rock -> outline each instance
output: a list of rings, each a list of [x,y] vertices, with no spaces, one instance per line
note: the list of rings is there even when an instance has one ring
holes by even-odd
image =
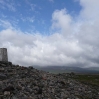
[[[12,96],[12,99],[19,99],[15,96]]]
[[[6,67],[8,65],[4,64],[1,64],[1,66]]]
[[[7,96],[11,95],[10,94],[10,91],[4,91],[4,95]]]
[[[0,64],[3,66],[7,66],[8,64],[8,62],[6,61],[0,61]]]
[[[0,80],[3,80],[7,78],[7,76],[3,74],[0,74]]]
[[[6,70],[2,67],[0,67],[0,72],[4,72]]]
[[[9,65],[12,66],[12,62],[8,62]]]
[[[99,99],[99,88],[95,88],[88,86],[90,85],[83,84],[71,78],[71,74],[67,73],[61,74],[55,74],[49,73],[42,71],[36,69],[32,67],[27,67],[16,65],[11,64],[13,63],[7,65],[3,63],[0,63],[0,95],[0,99],[8,99],[3,97],[2,94],[7,95],[11,94],[12,99],[83,99],[83,98],[83,96],[88,98],[84,98],[85,99]],[[75,76],[74,74],[73,76]],[[6,66],[3,66],[4,65]]]
[[[9,86],[3,89],[3,93],[6,92],[10,92],[10,93],[14,91],[15,90],[13,86]]]
[[[17,85],[16,88],[18,91],[21,90],[22,90],[22,86]]]
[[[42,88],[39,88],[38,92],[36,93],[38,94],[42,94]]]
[[[64,85],[65,85],[65,82],[64,81],[60,81],[61,84]]]

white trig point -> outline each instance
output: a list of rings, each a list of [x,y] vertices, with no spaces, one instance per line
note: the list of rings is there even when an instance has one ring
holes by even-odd
[[[7,48],[0,48],[0,61],[8,62],[8,57],[7,52]]]

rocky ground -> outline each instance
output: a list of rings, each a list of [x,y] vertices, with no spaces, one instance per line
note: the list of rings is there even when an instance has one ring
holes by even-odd
[[[73,74],[65,74],[67,73],[61,74],[53,74],[35,69],[32,67],[27,67],[16,65],[14,65],[10,62],[6,63],[4,62],[0,62],[0,99],[99,99],[99,88],[93,87],[82,83],[71,78],[70,76],[73,76]]]

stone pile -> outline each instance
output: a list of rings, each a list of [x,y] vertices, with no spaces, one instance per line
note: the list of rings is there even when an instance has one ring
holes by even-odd
[[[27,67],[16,65],[14,65],[10,62],[6,63],[2,62],[0,62],[0,99],[99,99],[99,88],[96,89],[89,86],[81,83],[75,80],[71,79],[69,74],[53,74],[35,69],[32,67]]]

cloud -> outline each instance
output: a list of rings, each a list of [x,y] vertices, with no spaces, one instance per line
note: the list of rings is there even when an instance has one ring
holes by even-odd
[[[99,2],[98,0],[94,0],[94,2],[89,0],[80,0],[80,3],[82,7],[82,9],[79,16],[80,24],[78,31],[75,36],[76,40],[77,38],[79,42],[79,45],[83,50],[84,51],[82,56],[89,62],[88,65],[89,66],[99,66],[98,62],[97,61],[99,57],[99,53],[98,55],[99,51],[98,52],[99,45],[98,47],[99,43],[98,44],[99,40],[99,32],[98,34],[99,30],[98,26],[99,24],[99,20],[98,16],[99,14],[98,10],[99,8],[98,4]]]
[[[33,23],[35,21],[35,17],[34,16],[32,17],[25,17],[21,15],[21,20],[24,22],[28,22]]]
[[[34,4],[28,0],[25,0],[26,4],[30,5],[29,6],[31,11],[35,11],[35,9],[37,6],[38,5]]]
[[[54,0],[49,0],[50,2],[54,2]]]
[[[0,18],[0,26],[4,28],[12,28],[12,26],[10,22],[6,20],[1,20]]]
[[[66,34],[66,35],[70,34],[71,28],[72,17],[67,13],[66,9],[61,9],[63,10],[55,10],[53,14],[52,15],[52,29],[54,29],[60,31],[62,33]]]
[[[30,4],[31,10],[34,11],[36,6],[35,4]]]
[[[4,9],[8,9],[10,11],[14,11],[15,13],[16,10],[14,2],[6,0],[4,1],[5,0],[0,0],[0,8]]]
[[[89,0],[80,0],[80,5],[82,6],[82,10],[81,10],[79,15],[75,18],[70,15],[67,11],[66,8],[59,10],[55,10],[52,15],[52,25],[51,27],[53,32],[52,34],[48,36],[44,36],[42,35],[38,32],[28,33],[24,33],[20,30],[15,29],[8,21],[0,21],[0,25],[4,27],[5,25],[5,29],[1,30],[0,33],[0,47],[6,47],[8,48],[9,56],[9,61],[11,61],[16,64],[25,65],[27,66],[32,65],[50,66],[54,65],[55,66],[71,66],[90,67],[98,67],[99,65],[99,39],[99,27],[98,29],[99,23],[98,12],[94,10],[96,10],[99,9],[97,4],[99,4],[98,1],[99,0],[94,0],[94,2],[93,2]]]
[[[88,20],[88,19],[91,20],[95,19],[99,14],[99,10],[98,12],[99,7],[98,4],[99,4],[99,0],[80,0],[80,5],[81,5],[83,9],[81,11],[81,16]]]
[[[65,65],[65,63],[69,64],[69,63],[77,61],[73,58],[69,56],[73,53],[68,53],[69,52],[68,46],[69,47],[73,47],[73,49],[70,49],[73,52],[79,53],[80,49],[77,45],[76,43],[70,42],[67,41],[67,44],[62,36],[58,34],[54,34],[49,37],[43,37],[39,34],[31,35],[33,34],[25,34],[20,31],[18,31],[11,29],[7,29],[0,32],[0,43],[1,41],[0,47],[6,47],[8,48],[9,56],[9,60],[13,62],[13,63],[27,65],[33,65],[31,64],[44,66],[49,65]],[[56,40],[55,42],[53,38],[56,38]],[[59,39],[60,39],[60,42],[56,41]],[[66,53],[67,53],[69,54],[67,56]],[[68,50],[65,50],[65,48],[67,49]],[[76,56],[76,54],[73,55]],[[66,43],[66,46],[65,44]],[[65,61],[66,60],[68,61]]]

